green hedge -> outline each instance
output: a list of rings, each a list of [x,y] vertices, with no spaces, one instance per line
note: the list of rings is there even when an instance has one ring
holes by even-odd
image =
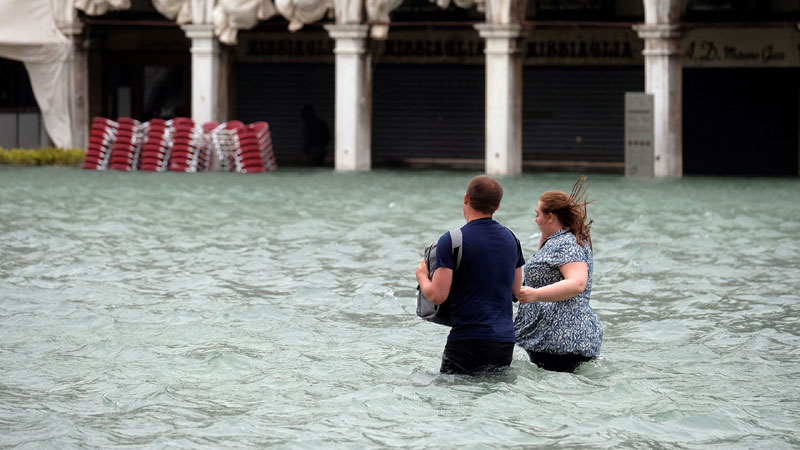
[[[74,165],[82,163],[85,157],[85,152],[81,149],[63,149],[55,147],[50,147],[38,149],[22,149],[18,148],[10,149],[5,149],[0,146],[0,164],[21,165]]]

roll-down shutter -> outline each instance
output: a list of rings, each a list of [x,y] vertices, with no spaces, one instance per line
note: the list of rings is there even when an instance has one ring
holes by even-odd
[[[777,175],[798,176],[798,104],[800,84],[800,70],[793,68],[752,69],[748,68],[724,69],[684,69],[683,74],[683,170],[685,174],[752,175]]]
[[[472,65],[410,65],[384,64],[375,66],[373,81],[373,115],[372,146],[373,158],[377,161],[390,161],[405,158],[484,158],[484,144],[485,73],[484,66]]]
[[[330,158],[333,154],[333,148],[335,97],[335,66],[331,64],[285,64],[272,63],[268,64],[240,64],[236,66],[237,90],[237,118],[246,123],[265,120],[270,124],[275,154],[279,164],[283,161],[301,162],[303,139],[303,123],[300,110],[306,105],[310,105],[316,113],[328,126],[332,138],[327,150]]]
[[[523,160],[624,162],[624,95],[625,91],[640,92],[644,90],[644,73],[642,67],[544,67],[526,66],[523,71]]]

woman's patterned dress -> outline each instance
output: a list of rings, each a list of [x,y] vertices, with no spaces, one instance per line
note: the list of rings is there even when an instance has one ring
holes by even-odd
[[[583,261],[588,265],[588,280],[584,291],[575,297],[560,302],[534,302],[520,305],[515,320],[516,343],[528,351],[556,354],[577,354],[589,357],[596,357],[601,347],[603,332],[602,326],[589,303],[592,284],[593,260],[592,251],[585,241],[583,247],[578,244],[574,234],[566,229],[562,229],[550,236],[524,267],[524,285],[535,288],[539,288],[564,279],[558,267],[571,262]]]

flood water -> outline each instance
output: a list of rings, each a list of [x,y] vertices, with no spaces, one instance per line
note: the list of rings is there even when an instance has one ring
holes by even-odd
[[[424,246],[445,231],[462,224],[461,203],[471,172],[401,171],[337,174],[328,170],[283,169],[268,175],[91,172],[73,168],[0,168],[0,447],[24,448],[322,448],[506,448],[510,447],[655,448],[798,448],[800,436],[800,179],[690,178],[675,180],[632,180],[612,175],[588,175],[595,258],[593,305],[606,331],[600,358],[571,375],[538,370],[518,347],[510,371],[503,376],[471,378],[437,374],[448,329],[416,318],[414,272]],[[528,260],[539,240],[532,213],[538,196],[547,189],[569,190],[577,175],[528,173],[501,179],[506,193],[496,218],[516,231]]]

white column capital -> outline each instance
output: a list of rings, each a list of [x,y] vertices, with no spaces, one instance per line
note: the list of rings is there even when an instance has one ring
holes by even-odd
[[[207,39],[214,38],[214,28],[213,24],[186,24],[181,26],[181,29],[183,29],[187,37],[193,40],[196,39]]]
[[[192,40],[190,51],[193,55],[210,55],[217,58],[219,52],[219,47],[217,39],[214,33],[213,25],[209,24],[189,24],[181,26],[187,37]]]
[[[503,55],[520,54],[523,50],[521,45],[522,29],[521,25],[517,24],[479,24],[474,27],[479,32],[479,36],[486,40],[486,44],[483,52],[488,55]]]
[[[635,30],[640,38],[645,39],[678,39],[681,37],[683,28],[681,24],[637,24],[632,26],[633,30]]]
[[[329,34],[332,39],[366,39],[369,32],[369,25],[365,24],[330,24],[323,27]]]
[[[486,39],[515,39],[522,36],[522,26],[519,24],[499,24],[481,23],[474,26],[475,29],[479,32],[479,36]]]
[[[645,56],[678,56],[681,54],[680,47],[680,39],[682,35],[682,26],[679,24],[639,24],[632,27],[637,33],[639,37],[645,40],[645,48],[642,53]]]
[[[364,24],[341,24],[339,25],[325,25],[324,27],[329,34],[329,36],[335,40],[334,54],[346,54],[361,55],[366,52],[366,48],[365,44],[369,31],[369,26]]]

